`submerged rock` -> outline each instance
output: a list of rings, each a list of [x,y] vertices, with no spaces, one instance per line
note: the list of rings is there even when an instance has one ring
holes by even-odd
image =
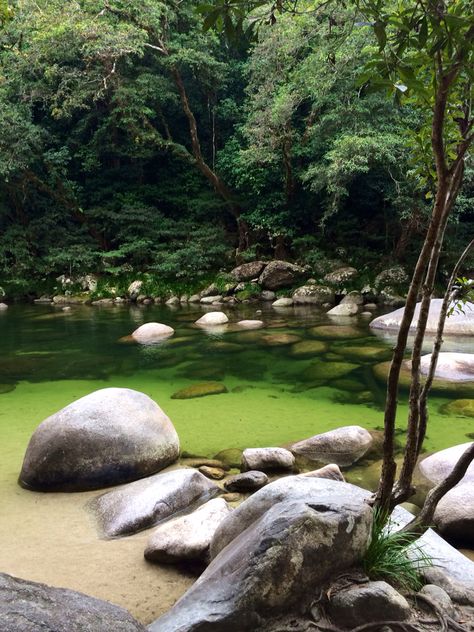
[[[225,313],[220,311],[215,311],[213,312],[209,312],[205,314],[199,319],[196,322],[197,325],[206,327],[211,326],[221,325],[227,323],[229,319]]]
[[[245,449],[242,454],[242,471],[258,470],[259,471],[284,470],[291,470],[295,463],[295,459],[293,455],[290,451],[283,448],[272,447],[266,448],[253,448]]]
[[[28,445],[19,479],[21,485],[30,489],[42,491],[80,491],[120,484],[153,474],[176,460],[179,454],[179,439],[171,421],[156,403],[145,394],[130,389],[108,388],[96,391],[79,399],[43,421],[34,432]]]
[[[351,338],[359,338],[364,337],[364,333],[349,325],[335,325],[320,325],[310,329],[310,334],[318,338],[330,339],[337,338],[342,338],[346,339]]]
[[[177,513],[185,510],[196,504],[205,502],[218,493],[219,488],[202,474],[194,469],[180,469],[149,477],[145,479],[131,483],[120,488],[102,495],[93,500],[89,505],[95,516],[100,529],[106,537],[114,537],[131,534],[150,527],[160,522],[168,519]]]
[[[148,344],[168,338],[174,334],[174,329],[164,324],[155,322],[149,322],[151,323],[146,323],[135,330],[131,335],[134,340],[142,344]]]
[[[16,385],[14,384],[0,384],[0,394],[5,394],[13,391],[14,389],[15,391]]]
[[[220,461],[225,465],[230,468],[240,468],[242,456],[242,450],[237,448],[229,448],[219,452],[214,458],[219,461]]]
[[[468,303],[463,307],[463,312],[455,311],[446,320],[444,330],[444,335],[474,335],[474,303]],[[399,329],[405,308],[400,308],[388,314],[386,314],[374,319],[370,324],[371,328],[389,331]],[[436,333],[442,303],[442,299],[432,299],[431,301],[426,331],[428,333]],[[410,328],[411,331],[415,331],[418,321],[421,303],[417,303],[414,316]]]
[[[207,502],[191,513],[168,521],[156,528],[147,543],[144,556],[148,561],[171,563],[187,560],[197,560],[206,561],[209,555],[209,549],[212,538],[219,525],[230,513],[231,509],[225,500],[220,497]]]
[[[281,346],[295,343],[301,341],[301,337],[295,334],[283,333],[278,334],[269,334],[262,336],[261,341],[265,344],[269,346]]]
[[[442,406],[440,410],[443,414],[455,416],[474,417],[474,399],[458,399],[450,402]]]
[[[316,340],[306,340],[294,344],[291,349],[291,354],[296,357],[309,357],[320,354],[324,353],[327,349],[326,343]]]
[[[365,346],[346,346],[341,350],[344,356],[351,360],[368,361],[380,362],[382,360],[386,360],[392,356],[392,349],[385,347],[380,347],[364,345]]]
[[[351,465],[361,458],[371,446],[373,441],[372,435],[366,430],[359,426],[346,426],[320,434],[296,443],[292,445],[291,450],[296,454],[301,455],[311,460],[327,463],[334,463],[340,466],[347,466]]]
[[[307,382],[325,382],[343,377],[347,375],[359,367],[358,365],[350,362],[336,362],[316,362],[305,368],[301,375],[302,379]]]
[[[226,547],[221,547],[209,566],[187,593],[180,599],[170,611],[149,626],[149,632],[188,632],[200,630],[227,632],[252,632],[259,630],[267,617],[288,611],[292,608],[305,608],[314,598],[314,590],[333,573],[357,563],[364,553],[370,532],[371,510],[365,503],[352,496],[342,507],[334,498],[328,502],[318,496],[321,483],[327,486],[342,486],[346,484],[299,477],[296,498],[285,497],[270,503],[261,511],[253,511],[260,495],[271,498],[270,490],[275,484],[268,485],[238,507],[221,524],[217,531],[221,531],[236,513],[246,518]]]
[[[224,384],[217,382],[205,382],[203,383],[195,384],[191,386],[181,389],[171,395],[171,399],[188,399],[218,394],[227,393],[228,391]]]
[[[146,628],[137,621],[123,608],[81,593],[68,589],[51,587],[44,584],[23,580],[1,573],[0,578],[0,628],[5,632],[146,632]]]

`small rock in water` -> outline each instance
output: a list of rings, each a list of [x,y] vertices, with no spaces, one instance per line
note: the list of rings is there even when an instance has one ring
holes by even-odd
[[[225,464],[229,468],[240,468],[242,456],[242,450],[237,448],[230,448],[221,451],[213,457],[217,460]]]
[[[199,560],[206,561],[209,555],[209,549],[212,538],[219,525],[230,513],[231,509],[223,498],[217,498],[207,502],[191,513],[166,522],[156,528],[148,541],[144,555],[147,560],[157,562],[174,563],[183,560]]]
[[[195,324],[201,326],[214,326],[223,324],[227,323],[229,319],[225,313],[220,311],[212,311],[214,312],[209,312],[205,314],[199,319],[197,320]]]
[[[146,323],[135,330],[131,335],[134,340],[142,344],[148,344],[168,338],[174,334],[174,329],[162,323],[150,322],[151,323]]]
[[[272,303],[272,307],[291,307],[293,304],[293,298],[281,297]]]
[[[224,486],[226,489],[232,492],[250,492],[261,488],[269,482],[268,476],[264,472],[252,470],[230,477],[225,481]]]
[[[293,444],[291,448],[293,452],[315,461],[334,463],[340,466],[348,466],[352,464],[362,457],[370,447],[373,441],[371,434],[366,430],[359,426],[345,426],[334,430],[323,433]]]
[[[170,399],[187,399],[219,394],[227,393],[228,391],[224,384],[217,382],[205,382],[186,387],[172,394]]]
[[[222,469],[214,467],[210,467],[205,465],[198,468],[200,472],[208,478],[214,480],[222,480],[225,476],[225,471]]]
[[[341,316],[346,317],[353,316],[358,313],[359,309],[358,305],[354,303],[341,303],[330,310],[326,313],[330,316]]]
[[[0,304],[0,311],[3,311],[8,309],[8,305],[2,302]]]
[[[236,323],[239,327],[247,329],[258,329],[264,326],[264,325],[263,321],[259,320],[241,320]]]
[[[292,470],[295,464],[295,458],[291,452],[283,448],[273,447],[267,448],[250,448],[243,451],[242,456],[242,471],[257,470],[257,471],[286,470]]]

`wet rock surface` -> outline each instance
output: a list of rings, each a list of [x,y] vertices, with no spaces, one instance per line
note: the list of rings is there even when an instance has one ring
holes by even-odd
[[[352,464],[362,457],[372,445],[373,439],[371,434],[366,430],[359,426],[346,426],[320,434],[296,443],[291,446],[291,450],[296,454],[301,455],[311,460],[328,463],[334,463],[340,466],[347,466]]]
[[[291,470],[295,463],[295,459],[293,455],[290,451],[283,448],[272,447],[266,448],[251,448],[243,450],[242,457],[241,468],[243,472],[251,470],[266,471]]]

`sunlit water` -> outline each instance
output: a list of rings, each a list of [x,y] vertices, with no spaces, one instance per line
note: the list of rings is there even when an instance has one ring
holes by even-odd
[[[109,386],[127,387],[142,391],[154,399],[170,417],[179,433],[182,450],[190,454],[213,456],[222,449],[280,445],[343,425],[358,424],[370,429],[381,428],[385,386],[374,378],[372,365],[390,357],[389,343],[369,333],[368,320],[361,318],[333,321],[314,308],[274,310],[264,305],[249,305],[227,309],[231,324],[242,318],[263,318],[265,329],[238,332],[233,325],[213,333],[192,326],[204,310],[200,305],[172,310],[166,306],[105,308],[75,307],[68,311],[48,306],[13,306],[0,315],[0,486],[2,502],[0,512],[0,570],[31,579],[76,589],[122,604],[146,623],[165,611],[193,580],[174,569],[144,563],[142,556],[148,533],[110,542],[100,541],[83,505],[98,492],[75,494],[40,494],[22,490],[16,483],[26,445],[35,427],[47,416],[88,392]],[[431,400],[426,451],[433,451],[464,442],[473,430],[472,418],[444,416],[439,410],[450,398],[434,396]],[[118,340],[148,320],[162,322],[175,327],[175,336],[162,344],[149,347],[123,343]],[[220,380],[226,385],[228,393],[187,400],[170,399],[175,391],[195,383]],[[353,481],[368,485],[376,478],[373,464],[363,464],[347,475]],[[468,351],[470,340],[449,341],[450,350]],[[397,420],[401,428],[405,424],[407,406],[402,402]],[[303,341],[319,341],[318,349],[301,349]],[[330,331],[317,327],[331,325]]]

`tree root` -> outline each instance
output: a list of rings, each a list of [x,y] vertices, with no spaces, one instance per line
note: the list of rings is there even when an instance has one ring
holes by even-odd
[[[418,594],[414,595],[407,595],[416,601],[421,601],[428,605],[433,611],[441,627],[439,629],[440,632],[449,632],[450,629],[456,632],[469,632],[469,630],[457,622],[451,617],[445,614],[437,604],[426,595]]]

